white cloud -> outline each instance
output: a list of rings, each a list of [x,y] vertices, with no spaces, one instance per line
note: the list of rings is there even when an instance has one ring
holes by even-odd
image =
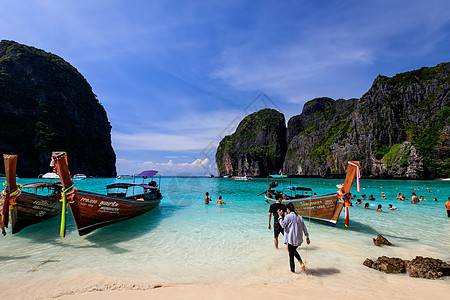
[[[182,174],[183,175],[198,175],[217,174],[215,163],[210,161],[211,160],[207,158],[203,159],[196,159],[192,161],[181,162],[175,163],[171,160],[164,162],[143,161],[135,160],[130,160],[119,158],[117,160],[117,168],[119,174],[134,174],[139,172],[143,170],[154,169],[159,171],[162,176],[174,176]]]

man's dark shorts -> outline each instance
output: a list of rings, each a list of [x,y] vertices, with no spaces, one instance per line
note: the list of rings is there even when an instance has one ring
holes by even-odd
[[[284,236],[284,230],[281,225],[277,222],[274,222],[274,238],[278,238],[278,237],[281,232]]]

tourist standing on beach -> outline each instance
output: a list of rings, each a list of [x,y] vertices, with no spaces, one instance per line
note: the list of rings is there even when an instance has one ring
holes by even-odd
[[[3,236],[7,236],[5,235],[7,234],[2,220],[3,219],[1,213],[0,215],[0,227],[2,231]]]
[[[278,249],[278,237],[281,232],[284,236],[284,231],[280,224],[279,225],[278,216],[278,210],[282,210],[283,214],[286,212],[286,207],[282,202],[282,197],[279,197],[276,202],[270,205],[269,210],[268,225],[268,229],[271,230],[271,221],[272,213],[274,218],[273,224],[274,236],[274,244],[276,249]]]
[[[286,205],[287,213],[283,220],[283,213],[280,209],[278,212],[279,217],[278,220],[280,224],[284,229],[285,233],[284,236],[284,243],[287,244],[289,255],[290,266],[291,272],[295,273],[295,266],[294,257],[298,260],[301,265],[302,271],[305,271],[305,266],[298,252],[297,253],[297,248],[302,244],[303,240],[303,234],[305,234],[307,244],[310,244],[309,235],[305,225],[301,216],[296,213],[294,206],[291,202]]]
[[[204,200],[205,200],[205,204],[209,204],[209,203],[211,200],[210,196],[209,198],[209,194],[210,193],[206,192]]]
[[[449,196],[448,201],[447,200],[445,204],[447,211],[447,216],[450,217],[450,198]]]

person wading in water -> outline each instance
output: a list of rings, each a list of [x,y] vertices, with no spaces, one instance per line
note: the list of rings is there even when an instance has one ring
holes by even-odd
[[[283,213],[281,210],[278,210],[279,219],[278,220],[280,224],[284,229],[284,243],[287,244],[289,255],[290,266],[291,272],[295,273],[295,266],[294,257],[298,260],[301,265],[302,271],[304,272],[306,268],[298,252],[297,253],[297,248],[302,244],[303,240],[303,233],[306,237],[307,244],[310,244],[309,235],[306,227],[301,216],[296,213],[294,206],[291,202],[286,205],[287,211],[287,215],[282,219]]]

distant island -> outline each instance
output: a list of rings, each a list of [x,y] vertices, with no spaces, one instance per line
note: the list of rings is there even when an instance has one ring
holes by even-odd
[[[346,162],[350,160],[360,160],[363,177],[372,178],[431,179],[450,177],[450,63],[446,62],[435,66],[398,74],[390,78],[380,75],[375,79],[371,88],[359,99],[345,99],[317,98],[306,103],[300,115],[293,116],[286,125],[282,113],[272,109],[264,109],[249,115],[242,120],[233,134],[225,137],[219,144],[215,157],[219,176],[245,175],[262,177],[281,171],[290,176],[321,177],[340,177],[345,174]]]
[[[2,40],[0,44],[0,154],[15,154],[19,155],[17,171],[20,176],[29,177],[50,171],[49,163],[52,151],[65,151],[69,153],[69,165],[73,174],[82,173],[91,176],[111,177],[116,175],[115,161],[116,157],[111,144],[111,126],[107,118],[106,112],[93,92],[91,87],[84,77],[70,64],[56,55],[12,41]],[[3,171],[3,159],[1,159],[0,168]]]

